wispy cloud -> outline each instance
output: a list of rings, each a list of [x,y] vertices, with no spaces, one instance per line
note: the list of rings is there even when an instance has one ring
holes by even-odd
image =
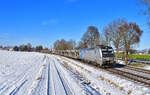
[[[48,20],[42,21],[41,24],[44,25],[57,24],[57,20],[55,19],[50,19]]]

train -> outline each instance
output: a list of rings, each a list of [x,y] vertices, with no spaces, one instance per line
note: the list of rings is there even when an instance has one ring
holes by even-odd
[[[111,66],[115,64],[115,60],[114,51],[112,47],[110,46],[99,45],[94,48],[84,48],[77,50],[53,50],[52,53],[55,54],[68,57],[75,59],[81,60],[89,63],[95,64],[99,66]]]

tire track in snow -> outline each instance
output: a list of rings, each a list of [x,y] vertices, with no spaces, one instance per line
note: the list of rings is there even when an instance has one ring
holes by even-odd
[[[65,83],[65,82],[60,73],[55,64],[58,64],[54,62],[56,61],[52,60],[54,61],[50,60],[51,61],[50,66],[51,69],[50,70],[51,75],[50,73],[51,86],[50,84],[51,88],[51,94],[54,95],[61,95],[59,94],[64,95],[72,95],[71,91],[69,89]]]
[[[48,68],[47,57],[44,57],[44,60],[42,62],[45,64],[41,65],[41,66],[39,71],[36,76],[36,78],[33,82],[28,91],[28,95],[44,95],[42,94],[46,95],[47,80],[46,80],[48,75],[47,72],[48,72]]]
[[[38,82],[35,88],[36,89],[33,89],[32,93],[35,95],[36,95],[42,92],[42,89],[44,85],[45,87],[44,83],[46,80],[45,81],[46,77],[46,73],[48,66],[47,68],[47,64],[42,70],[42,73]]]
[[[48,74],[47,87],[47,95],[50,95],[50,63],[48,63]]]
[[[6,86],[5,84],[1,90],[0,89],[0,94],[4,95],[2,94],[7,93],[8,93],[12,91],[12,89],[13,91],[17,84],[18,86],[19,82],[21,85],[22,81],[22,80],[26,80],[24,79],[27,73],[24,73],[24,72],[20,74],[16,79],[10,80],[9,85],[7,85],[8,83],[7,84],[8,80],[6,83]]]
[[[0,95],[4,95],[4,93],[7,93],[10,92],[11,90],[14,89],[16,85],[18,85],[19,83],[21,84],[22,83],[22,80],[26,80],[24,79],[27,76],[28,73],[31,73],[29,71],[32,68],[32,65],[27,68],[22,72],[17,77],[10,80],[8,79],[8,80],[5,80],[5,82],[4,83],[2,83],[2,85],[0,85],[2,87],[0,88]],[[21,83],[20,82],[21,82]],[[8,85],[9,84],[9,85]]]
[[[29,80],[25,79],[25,75],[27,74],[22,75],[24,76],[17,78],[19,79],[14,82],[15,83],[10,84],[12,85],[8,87],[0,94],[4,95],[8,95],[9,94],[10,95],[15,95],[19,90],[19,89]],[[13,94],[11,94],[11,93],[12,93]]]
[[[8,95],[15,95],[19,90],[25,83],[27,80],[24,81],[17,87]]]
[[[69,88],[67,90],[67,88],[64,83],[63,79],[62,79],[58,70],[56,66],[55,64],[55,66],[56,70],[58,75],[60,79],[62,84],[65,91],[66,95],[70,95],[68,90]]]
[[[50,67],[52,68],[48,71],[50,72],[49,76],[50,74],[50,89],[51,87],[50,91],[52,95],[57,95],[55,89],[56,91],[56,88],[54,84],[55,81],[54,80],[53,73],[55,73],[51,70],[53,70],[53,67],[51,66],[52,64],[51,60],[49,58],[49,67]],[[50,64],[50,62],[51,62],[51,63]]]
[[[12,87],[10,86],[12,86],[18,82],[22,76],[22,74],[18,75],[18,77],[14,79],[10,80],[6,80],[1,84],[0,85],[1,86],[0,89],[0,93],[2,93],[6,91],[10,88]],[[10,83],[9,84],[9,85],[6,84]],[[24,73],[23,72],[23,74],[24,74]]]

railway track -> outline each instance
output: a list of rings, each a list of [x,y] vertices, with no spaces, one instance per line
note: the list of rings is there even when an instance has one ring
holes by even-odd
[[[116,69],[108,68],[109,69],[104,69],[107,71],[114,74],[118,75],[122,77],[127,78],[136,82],[141,83],[139,84],[144,84],[146,86],[150,86],[150,78],[142,76],[135,74],[133,74],[133,73],[120,70]]]
[[[113,74],[117,75],[121,77],[123,77],[130,80],[140,84],[142,84],[146,86],[150,87],[150,77],[146,77],[138,74],[134,74],[133,72],[126,72],[124,69],[125,68],[126,69],[138,72],[145,74],[150,74],[150,71],[148,70],[146,70],[144,69],[131,66],[127,66],[129,65],[121,67],[123,68],[122,70],[119,70],[115,68],[106,68],[100,67],[96,65],[93,63],[93,64],[85,62],[84,62],[81,60],[74,59],[72,60],[78,61],[85,64],[92,66],[96,67],[95,68],[103,70]],[[72,59],[71,57],[70,59]]]
[[[125,66],[121,68],[117,69],[119,68],[108,68],[103,70],[105,70],[116,75],[118,75],[125,78],[132,80],[135,82],[142,84],[144,84],[146,86],[150,86],[150,76],[149,78],[148,76],[150,73],[150,71],[148,70],[146,70],[144,69],[131,66],[127,66],[129,65]],[[147,75],[147,78],[146,76],[145,76],[143,75]],[[104,68],[99,67],[102,69]],[[130,72],[128,71],[129,69],[130,71]],[[132,70],[134,72],[131,72]]]
[[[121,77],[128,78],[126,79],[133,80],[135,82],[142,84],[144,84],[146,86],[150,86],[150,77],[148,77],[149,76],[150,72],[149,70],[147,70],[140,68],[127,65],[128,66],[124,66],[121,68],[105,68],[105,69],[101,67],[99,68],[102,69],[111,73],[116,74],[114,75],[119,75]],[[146,77],[145,75],[146,75],[148,76]]]
[[[139,72],[146,73],[146,74],[150,74],[150,70],[148,70],[140,68],[127,65],[126,67],[125,65],[125,68]]]

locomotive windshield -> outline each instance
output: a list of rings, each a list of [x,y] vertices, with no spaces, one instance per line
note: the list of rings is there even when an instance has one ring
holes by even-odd
[[[101,47],[101,49],[103,57],[114,57],[113,48],[108,46],[103,46],[105,47]]]

